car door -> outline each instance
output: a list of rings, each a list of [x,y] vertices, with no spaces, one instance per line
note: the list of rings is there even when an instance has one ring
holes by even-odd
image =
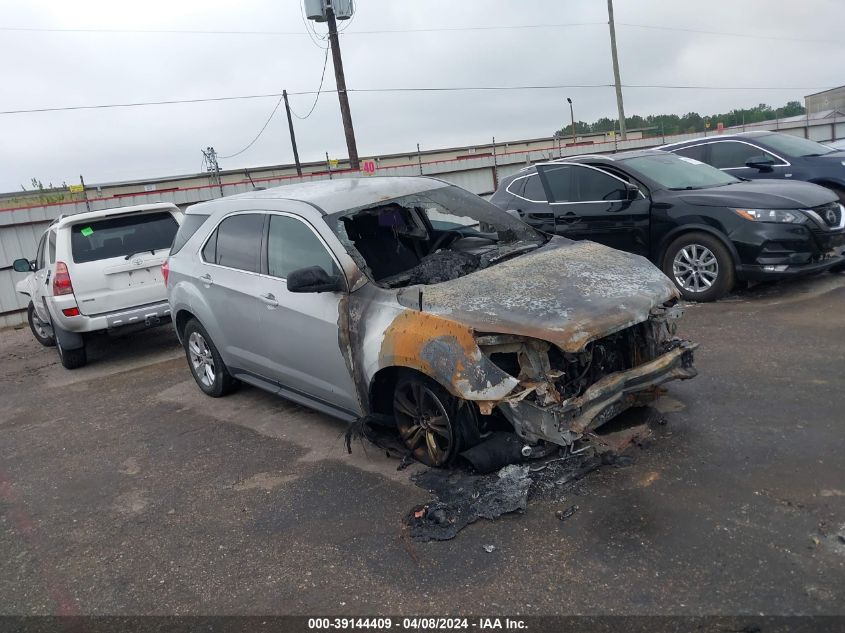
[[[647,226],[650,207],[649,201],[639,191],[630,200],[626,181],[591,165],[567,163],[537,166],[544,182],[555,219],[555,232],[573,239],[587,239],[618,249],[644,254],[648,252],[648,245],[641,230],[644,221]]]
[[[214,230],[206,241],[201,252],[197,282],[212,314],[205,326],[222,356],[225,363],[233,373],[243,370],[253,373],[259,373],[263,367],[261,361],[265,338],[260,329],[259,294],[258,278],[261,262],[261,250],[265,217],[263,213],[240,212],[225,217]]]
[[[330,250],[312,226],[299,215],[271,211],[267,228],[266,251],[266,273],[258,278],[258,295],[260,299],[260,328],[263,334],[262,359],[265,374],[287,389],[304,394],[355,415],[360,412],[355,385],[340,347],[338,322],[343,292],[295,293],[287,291],[286,278],[294,270],[317,265],[331,276],[342,275],[340,267]]]
[[[516,178],[507,186],[506,191],[510,194],[505,210],[515,214],[521,219],[536,229],[550,233],[554,233],[554,214],[549,206],[545,189],[536,171]]]
[[[708,152],[706,162],[735,176],[752,179],[779,179],[784,178],[789,163],[756,145],[742,141],[725,140],[706,143]],[[770,166],[761,169],[747,166],[748,160],[770,160]]]
[[[45,323],[51,323],[49,312],[46,306],[45,297],[50,294],[51,268],[48,258],[48,249],[49,235],[52,234],[53,261],[55,258],[55,230],[50,230],[43,234],[38,245],[35,262],[35,270],[28,280],[28,287],[35,311],[39,319]]]

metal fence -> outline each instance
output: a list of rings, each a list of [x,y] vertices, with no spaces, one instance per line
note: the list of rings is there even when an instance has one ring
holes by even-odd
[[[606,153],[630,149],[645,148],[701,136],[696,133],[669,137],[658,137],[566,147],[556,145],[525,151],[513,151],[484,156],[432,161],[416,161],[403,165],[379,168],[376,175],[383,176],[421,175],[438,177],[480,195],[493,194],[498,181],[535,162],[585,153]],[[68,215],[86,211],[89,207],[82,201],[0,210],[0,327],[16,325],[25,322],[27,298],[15,292],[15,284],[25,276],[12,270],[12,261],[22,257],[33,259],[41,235],[49,223],[61,215]],[[198,202],[254,190],[258,187],[271,187],[299,182],[362,176],[359,171],[341,170],[311,173],[300,176],[278,176],[250,178],[238,182],[185,187],[159,192],[142,192],[89,200],[90,210],[157,202],[172,202],[183,208]],[[823,120],[791,123],[787,128],[772,120],[753,129],[774,129],[820,140],[845,137],[845,122]]]

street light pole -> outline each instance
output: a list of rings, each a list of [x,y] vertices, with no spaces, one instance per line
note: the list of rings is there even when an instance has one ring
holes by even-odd
[[[576,143],[576,134],[574,118],[573,102],[572,102],[571,98],[567,97],[567,102],[569,103],[571,118],[571,125],[572,139],[573,147]]]

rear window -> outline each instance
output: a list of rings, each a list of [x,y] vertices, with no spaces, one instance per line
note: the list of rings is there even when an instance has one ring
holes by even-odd
[[[173,241],[171,249],[171,255],[176,254],[198,230],[204,223],[208,219],[209,215],[193,214],[185,215],[182,223]]]
[[[111,218],[76,224],[71,227],[71,249],[74,263],[84,263],[124,256],[127,260],[132,255],[170,248],[179,227],[173,216],[168,212],[161,212]]]

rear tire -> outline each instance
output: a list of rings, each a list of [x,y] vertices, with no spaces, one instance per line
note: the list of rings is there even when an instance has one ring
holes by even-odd
[[[231,376],[216,347],[205,329],[198,320],[192,319],[186,324],[182,338],[189,368],[199,388],[206,394],[212,397],[219,397],[224,396],[236,390],[241,382]]]
[[[712,235],[702,232],[692,232],[681,235],[668,246],[663,259],[663,271],[673,282],[685,300],[704,302],[714,301],[721,298],[733,289],[735,282],[735,265],[732,256],[721,240]]]
[[[40,344],[46,347],[51,347],[56,345],[55,337],[51,334],[46,325],[39,318],[35,310],[33,302],[29,302],[27,312],[28,322],[33,335]]]
[[[60,339],[56,339],[56,346],[61,363],[64,368],[71,370],[85,366],[87,363],[87,355],[84,343],[82,347],[75,349],[68,350],[62,348]]]

